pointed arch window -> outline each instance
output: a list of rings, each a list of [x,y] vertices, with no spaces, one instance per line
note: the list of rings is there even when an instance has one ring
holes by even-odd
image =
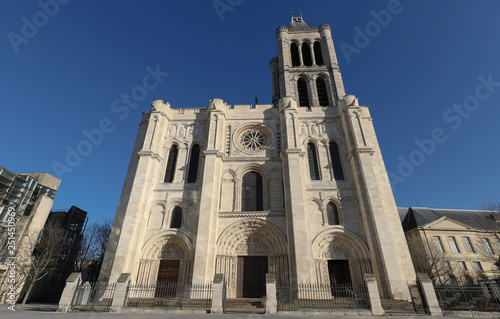
[[[313,46],[314,54],[316,65],[324,65],[323,57],[322,54],[322,50],[321,45],[319,41],[315,41]]]
[[[306,79],[302,77],[300,79],[299,77],[297,84],[299,100],[299,106],[304,107],[308,107],[309,105],[309,97]]]
[[[182,224],[182,208],[178,206],[177,206],[173,209],[171,217],[170,228],[180,228]]]
[[[316,86],[318,97],[318,101],[320,106],[327,106],[329,105],[329,101],[328,97],[327,88],[325,82],[325,81],[322,77],[318,77],[316,80]]]
[[[332,141],[329,145],[329,148],[334,175],[335,180],[344,180],[344,176],[341,159],[340,152],[338,146],[336,142]]]
[[[312,66],[312,60],[310,47],[309,43],[305,42],[303,43],[302,44],[302,54],[303,64],[306,66]]]
[[[200,146],[196,143],[191,149],[191,153],[189,163],[188,175],[187,179],[187,183],[195,183],[197,179],[198,170],[199,164],[200,150]]]
[[[335,203],[331,202],[329,202],[327,206],[327,216],[328,224],[331,225],[340,225],[340,218],[337,206]]]
[[[263,185],[262,176],[256,172],[252,171],[247,173],[243,176],[242,183],[242,211],[263,211]]]
[[[308,143],[307,146],[307,150],[308,160],[310,175],[311,180],[318,180],[320,179],[317,158],[316,149],[314,144],[312,143]]]
[[[290,52],[291,51],[292,66],[300,66],[300,62],[299,51],[297,44],[295,42],[291,44]]]
[[[170,149],[168,158],[167,163],[166,171],[164,181],[166,183],[172,183],[174,178],[178,154],[178,149],[177,145],[173,145]]]

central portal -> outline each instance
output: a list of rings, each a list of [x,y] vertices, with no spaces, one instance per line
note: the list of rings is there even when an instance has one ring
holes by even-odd
[[[331,283],[338,284],[352,284],[349,266],[349,260],[328,260],[328,269]]]
[[[237,298],[260,298],[266,295],[266,274],[268,271],[268,256],[238,256],[238,265],[237,276],[238,280],[237,289]]]

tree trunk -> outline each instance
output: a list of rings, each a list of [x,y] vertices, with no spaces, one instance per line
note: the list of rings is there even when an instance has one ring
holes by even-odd
[[[22,302],[22,305],[26,304],[26,303],[28,299],[35,282],[36,281],[31,281],[29,286],[27,292],[26,292]]]

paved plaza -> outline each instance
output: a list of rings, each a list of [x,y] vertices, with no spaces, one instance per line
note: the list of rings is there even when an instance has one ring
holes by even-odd
[[[49,319],[117,319],[154,319],[158,318],[177,319],[257,319],[275,318],[277,317],[284,319],[289,318],[291,319],[316,317],[321,318],[358,318],[360,319],[369,318],[373,319],[379,316],[350,316],[332,315],[328,313],[319,314],[315,313],[310,313],[304,314],[299,312],[295,314],[262,315],[258,314],[226,314],[222,315],[193,313],[165,313],[167,312],[157,313],[138,312],[130,313],[110,313],[88,312],[77,312],[59,313],[55,312],[57,305],[49,304],[30,304],[25,306],[16,305],[16,311],[8,310],[6,305],[0,305],[0,319],[16,319],[20,318]],[[411,318],[424,319],[433,318],[452,319],[461,317],[447,316],[442,317],[422,315],[405,315],[387,314],[382,317],[388,317],[396,319],[407,319]],[[491,313],[481,313],[481,318],[491,318]]]

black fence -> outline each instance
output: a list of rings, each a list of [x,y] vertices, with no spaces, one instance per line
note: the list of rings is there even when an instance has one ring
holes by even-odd
[[[84,311],[97,311],[108,312],[111,306],[116,286],[116,283],[100,282],[86,282],[78,284],[73,297],[71,306],[71,310]]]
[[[213,288],[212,284],[168,284],[158,283],[150,285],[130,284],[127,289],[126,307],[133,308],[164,309],[192,309],[211,310]]]
[[[277,286],[277,295],[278,311],[332,311],[338,309],[357,309],[370,308],[369,300],[367,290],[365,285],[340,284],[301,284],[294,286]]]
[[[500,292],[499,285],[494,281],[481,281],[476,284],[458,282],[444,285],[433,285],[439,302],[440,307],[444,310],[457,310],[480,311],[500,311]]]

